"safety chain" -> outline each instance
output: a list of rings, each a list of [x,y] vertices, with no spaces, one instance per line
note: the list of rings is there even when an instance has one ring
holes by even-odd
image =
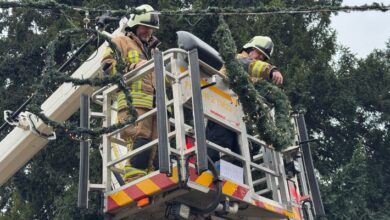
[[[219,50],[226,66],[230,87],[238,96],[241,104],[246,115],[245,116],[248,132],[252,133],[259,134],[266,143],[271,144],[278,150],[283,149],[291,145],[294,136],[293,127],[290,121],[289,116],[290,104],[287,97],[281,89],[265,80],[261,80],[253,85],[249,80],[248,75],[244,69],[235,58],[237,49],[229,28],[222,15],[219,19],[219,25],[214,34],[214,39],[218,42]],[[269,114],[271,110],[265,101],[271,103],[275,109],[275,123]]]

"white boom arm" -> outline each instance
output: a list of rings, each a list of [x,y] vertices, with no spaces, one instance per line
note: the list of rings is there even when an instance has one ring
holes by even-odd
[[[28,130],[24,130],[20,128],[16,127],[0,142],[0,186],[2,185],[23,166],[48,143],[48,140],[42,138]],[[89,94],[93,93],[93,88],[89,86],[74,86],[70,83],[64,83],[42,104],[41,108],[46,116],[53,120],[60,121],[65,121],[80,108],[80,94],[84,93]],[[100,63],[102,59],[104,51],[107,46],[106,42],[92,54],[89,59],[80,66],[71,76],[75,78],[91,78],[96,76],[100,68]],[[115,35],[120,34],[126,21],[124,18],[120,22],[120,27],[112,34]],[[36,125],[38,129],[44,129],[45,124]]]

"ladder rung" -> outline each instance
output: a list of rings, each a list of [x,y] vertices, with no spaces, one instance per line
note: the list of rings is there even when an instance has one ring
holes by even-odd
[[[262,178],[254,181],[253,182],[254,187],[256,185],[258,185],[267,181],[267,178],[265,177]]]
[[[259,170],[272,175],[275,176],[279,175],[278,174],[277,172],[273,171],[273,170],[266,167],[262,165],[254,164],[256,163],[251,162],[250,165],[251,167],[257,169],[255,170]]]
[[[96,95],[95,98],[97,100],[103,100],[104,96],[102,95]]]
[[[93,117],[104,118],[105,116],[103,112],[92,112],[90,113],[91,117]]]
[[[256,192],[256,194],[261,195],[271,192],[271,190],[267,188]]]
[[[254,156],[253,157],[253,161],[257,161],[263,158],[263,154],[261,153],[259,154],[258,154]]]
[[[126,141],[125,141],[122,139],[118,138],[114,136],[113,136],[111,137],[110,138],[111,142],[114,143],[118,144],[122,146],[126,146],[127,145]]]
[[[155,108],[138,117],[138,119],[134,122],[136,123],[140,121],[146,119],[144,118],[150,117],[155,114],[156,114],[157,110],[157,108]],[[123,127],[123,128],[117,130],[111,133],[107,134],[108,138],[109,137],[113,136],[119,133],[127,127]],[[166,102],[166,106],[169,106],[173,104],[173,99]]]

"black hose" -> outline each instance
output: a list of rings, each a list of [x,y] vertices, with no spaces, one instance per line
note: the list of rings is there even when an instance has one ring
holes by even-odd
[[[191,210],[194,214],[207,214],[213,212],[217,207],[219,205],[222,194],[222,181],[219,180],[218,176],[218,172],[213,162],[209,156],[208,158],[208,162],[212,165],[211,167],[211,171],[215,179],[214,182],[217,182],[216,187],[217,194],[215,197],[214,201],[205,208],[201,208],[193,207],[190,206]]]
[[[305,219],[309,219],[309,211],[311,211],[314,215],[313,211],[312,206],[313,208],[313,204],[311,200],[307,200],[303,202],[302,203],[301,207],[302,205],[303,214]],[[309,207],[304,204],[308,203],[310,204]]]
[[[187,183],[189,179],[190,175],[188,171],[189,171],[189,161],[192,157],[193,155],[194,157],[195,153],[194,151],[192,154],[187,155],[186,159],[185,160],[185,169],[187,170],[184,182],[185,182]]]
[[[183,183],[182,177],[183,178],[181,175],[181,166],[179,165],[180,161],[179,157],[176,155],[172,154],[171,156],[170,154],[171,164],[171,170],[173,169],[172,162],[172,160],[176,160],[177,161],[178,177],[179,187],[182,188],[184,184]]]

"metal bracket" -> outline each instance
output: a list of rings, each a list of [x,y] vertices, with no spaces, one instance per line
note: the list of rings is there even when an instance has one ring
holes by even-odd
[[[189,59],[190,73],[192,88],[192,101],[195,131],[197,151],[198,173],[202,173],[204,171],[208,170],[207,150],[205,130],[204,120],[204,116],[202,98],[200,83],[200,71],[199,66],[198,53],[196,49],[189,51]]]
[[[168,133],[168,129],[167,108],[165,102],[165,78],[163,62],[163,56],[161,51],[157,51],[154,55],[155,72],[156,80],[156,98],[157,116],[158,138],[158,149],[159,169],[161,173],[171,174],[169,156],[169,148]]]

